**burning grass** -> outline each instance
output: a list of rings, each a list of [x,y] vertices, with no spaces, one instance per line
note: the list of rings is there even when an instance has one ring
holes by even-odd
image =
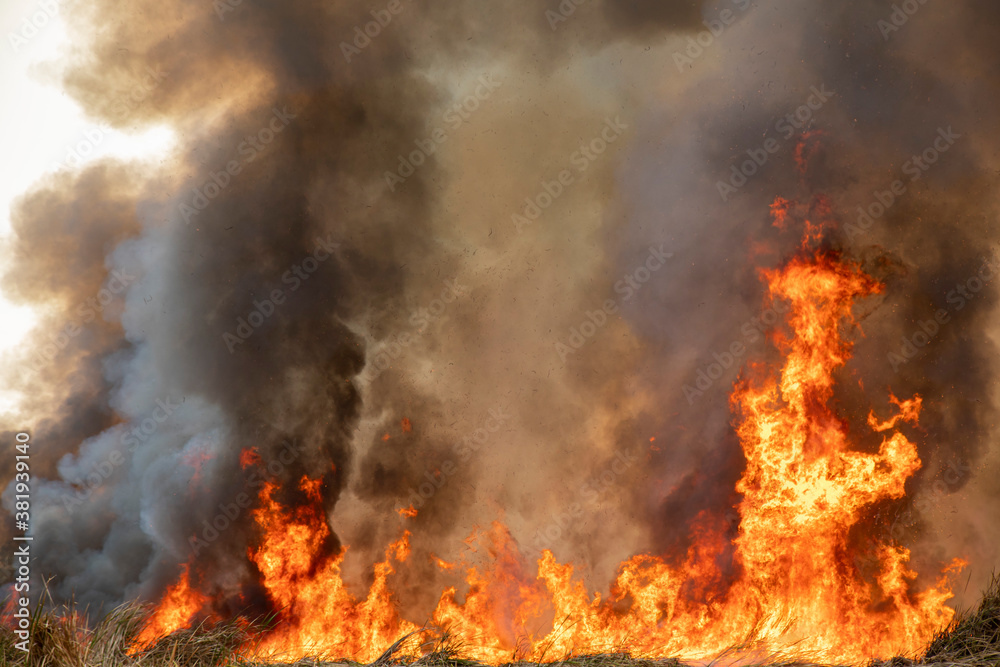
[[[829,208],[818,200],[802,206],[817,223],[805,219],[801,251],[782,265],[759,272],[767,287],[766,304],[787,303],[788,316],[773,341],[784,362],[750,364],[733,386],[730,401],[746,468],[733,489],[740,496],[738,534],[718,509],[704,509],[687,522],[688,542],[684,554],[636,554],[621,562],[606,597],[590,594],[579,576],[580,565],[558,561],[552,551],[543,550],[535,572],[502,519],[468,536],[477,556],[462,564],[469,593],[456,597],[456,581],[441,590],[428,624],[470,639],[459,655],[493,665],[522,659],[538,663],[580,652],[701,660],[707,656],[765,654],[772,663],[787,661],[786,646],[794,641],[795,659],[835,664],[860,662],[871,655],[918,654],[955,615],[947,603],[964,560],[942,563],[937,580],[918,589],[908,549],[878,535],[860,551],[850,537],[874,506],[887,500],[905,498],[907,481],[922,467],[917,444],[903,431],[918,428],[923,397],[887,397],[871,407],[867,426],[881,442],[877,450],[861,448],[833,398],[839,372],[851,357],[857,321],[853,305],[886,289],[859,264],[820,244],[818,234],[828,222]],[[343,656],[370,663],[401,636],[413,633],[425,640],[428,634],[400,613],[392,576],[409,559],[413,513],[404,514],[364,595],[356,596],[343,581],[342,568],[348,545],[331,552],[335,537],[323,500],[324,476],[304,474],[297,480],[271,480],[263,486],[249,517],[253,522],[247,575],[272,608],[281,610],[282,623],[260,635],[260,650],[283,656],[308,652],[328,659]],[[190,625],[238,602],[212,589],[213,566],[200,562],[195,551],[162,596],[139,644]],[[871,564],[867,575],[844,565],[859,556]],[[731,562],[732,581],[721,580],[718,562]],[[526,637],[512,652],[513,636]],[[550,619],[563,619],[543,635]]]
[[[0,629],[0,667],[252,667],[273,666],[318,667],[332,665],[357,667],[361,664],[350,661],[326,662],[306,657],[294,662],[271,661],[261,653],[252,624],[240,620],[176,631],[143,646],[139,637],[150,616],[150,608],[135,604],[126,604],[108,614],[95,627],[88,627],[80,615],[66,610],[43,610],[39,605],[30,620],[30,650],[27,654],[14,648],[17,638],[7,626]],[[995,667],[1000,664],[1000,576],[994,576],[977,608],[958,615],[949,627],[937,634],[919,659],[899,657],[884,661],[871,661],[867,667],[908,667],[914,665],[933,665],[963,667]],[[370,667],[405,665],[412,667],[480,667],[481,663],[463,658],[468,648],[462,640],[447,633],[429,643],[419,644],[417,633],[410,633],[388,648]],[[633,657],[626,651],[616,653],[566,656],[542,664],[564,667],[680,667],[686,663],[672,659],[651,660]],[[786,666],[815,664],[788,656],[766,658],[741,656],[735,650],[712,661],[712,665],[753,665]],[[516,649],[508,665],[528,667],[540,664],[518,661]]]

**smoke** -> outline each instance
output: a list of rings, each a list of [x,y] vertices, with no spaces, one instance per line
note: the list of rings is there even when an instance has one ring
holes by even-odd
[[[836,401],[857,443],[871,449],[879,443],[864,423],[870,408],[887,415],[889,392],[903,398],[918,393],[926,400],[920,428],[908,435],[917,442],[925,465],[910,493],[918,502],[882,508],[865,528],[919,547],[913,560],[922,572],[934,572],[942,559],[976,552],[964,603],[974,600],[997,560],[983,545],[996,541],[987,516],[997,508],[997,492],[968,482],[985,472],[996,413],[991,381],[998,357],[990,331],[995,317],[996,283],[976,278],[985,261],[996,257],[995,201],[987,185],[995,157],[988,147],[998,140],[979,112],[997,93],[987,43],[996,29],[996,12],[974,3],[946,8],[910,2],[901,18],[890,3],[828,3],[821,10],[784,4],[752,7],[718,39],[726,53],[706,52],[690,67],[708,67],[704,60],[717,54],[711,76],[687,79],[691,86],[661,108],[623,170],[618,198],[631,213],[630,232],[640,238],[654,225],[688,261],[672,265],[670,279],[652,284],[654,309],[645,304],[634,313],[633,329],[654,341],[661,354],[645,358],[645,385],[661,406],[681,406],[674,446],[662,455],[662,468],[671,471],[659,523],[663,548],[673,548],[681,526],[701,508],[714,506],[720,516],[733,503],[729,493],[742,465],[729,432],[728,388],[746,359],[773,359],[774,349],[761,334],[771,314],[755,270],[786,258],[800,232],[774,230],[764,212],[776,195],[800,202],[793,217],[831,220],[828,242],[887,284],[884,294],[861,307],[854,358],[843,371]],[[942,524],[942,504],[951,493],[962,499],[947,522],[968,522],[960,532]],[[948,320],[926,337],[924,331],[942,309]],[[822,135],[785,134],[796,121]],[[804,171],[797,168],[796,147],[808,158]],[[968,299],[960,295],[969,280],[978,291]],[[758,164],[769,139],[778,147]],[[714,364],[723,369],[722,376],[707,377]],[[902,195],[889,190],[898,181]]]
[[[245,552],[255,538],[248,507],[263,477],[278,479],[283,502],[301,502],[298,479],[318,477],[335,536],[327,548],[352,547],[344,574],[359,589],[384,548],[404,527],[413,530],[414,566],[401,572],[404,607],[421,607],[437,593],[427,555],[458,558],[470,531],[502,515],[526,555],[545,547],[589,565],[588,577],[603,583],[621,559],[635,552],[682,553],[692,520],[703,509],[727,518],[742,463],[727,395],[744,362],[773,355],[757,269],[789,257],[800,233],[773,229],[766,211],[778,194],[816,213],[820,193],[831,203],[830,243],[886,281],[886,291],[869,309],[838,399],[861,446],[872,446],[865,425],[868,406],[888,411],[888,393],[924,395],[926,408],[916,440],[926,465],[913,490],[920,498],[953,460],[965,470],[945,491],[970,494],[961,540],[937,540],[929,507],[900,524],[901,504],[871,530],[898,528],[933,572],[944,557],[973,553],[977,578],[992,568],[997,490],[968,483],[983,474],[996,410],[990,388],[997,357],[989,333],[997,294],[991,282],[960,310],[948,297],[992,252],[998,237],[989,182],[997,141],[986,114],[997,94],[992,46],[1000,15],[973,2],[923,6],[886,39],[878,21],[891,20],[892,3],[836,3],[656,2],[530,3],[349,6],[311,1],[219,3],[140,1],[124,9],[112,3],[64,3],[75,49],[60,66],[64,88],[93,116],[125,129],[169,122],[180,143],[152,167],[104,162],[40,182],[15,207],[4,292],[44,312],[35,334],[4,373],[26,393],[22,413],[3,426],[7,436],[29,427],[34,441],[36,571],[51,578],[54,596],[100,607],[133,598],[155,599],[193,556],[200,586],[222,602],[253,599],[255,574]],[[919,353],[895,368],[888,357],[942,308],[951,316]],[[962,135],[914,182],[903,164],[933,146],[941,127]],[[857,206],[867,209],[897,179],[907,188],[867,229],[858,229]],[[753,155],[768,157],[740,186],[730,180]],[[800,142],[809,161],[801,171],[794,158]],[[412,520],[396,513],[412,504],[419,512]]]

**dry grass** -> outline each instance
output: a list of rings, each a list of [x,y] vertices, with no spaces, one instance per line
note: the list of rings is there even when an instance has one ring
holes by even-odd
[[[0,628],[0,667],[256,667],[280,664],[261,662],[253,647],[253,628],[245,622],[207,625],[173,633],[140,650],[136,640],[148,616],[148,608],[131,603],[114,610],[94,627],[87,627],[77,615],[42,610],[42,605],[36,608],[30,621],[30,650],[27,654],[15,648],[17,638],[9,628]],[[953,624],[935,637],[920,660],[901,658],[871,662],[867,667],[910,667],[914,665],[934,665],[940,667],[1000,667],[1000,576],[995,576],[976,609],[958,616]],[[480,667],[479,663],[463,658],[467,653],[461,640],[446,632],[432,641],[420,645],[417,636],[403,637],[369,667],[404,665],[411,667]],[[682,667],[678,660],[651,660],[634,658],[625,652],[574,656],[544,664],[560,667]],[[304,657],[296,663],[281,663],[293,667],[360,666],[352,661],[325,662]],[[772,667],[804,666],[812,664],[781,656],[754,662]],[[515,651],[515,660],[508,667],[534,667],[539,664],[518,660]],[[722,656],[714,665],[732,664],[734,656]]]
[[[995,574],[986,590],[978,607],[968,612],[958,614],[954,622],[934,638],[919,661],[897,658],[887,661],[874,661],[868,667],[909,667],[913,665],[933,665],[939,667],[1000,667],[1000,575]]]
[[[928,663],[966,665],[987,665],[994,667],[1000,665],[1000,575],[995,574],[977,609],[967,614],[962,614],[951,627],[937,636],[931,643],[924,656],[924,661]]]
[[[10,628],[0,628],[0,667],[224,667],[250,665],[245,651],[240,648],[248,643],[247,623],[238,622],[198,627],[173,633],[160,639],[151,646],[139,648],[137,638],[149,614],[149,608],[136,604],[126,604],[109,613],[95,627],[88,627],[79,615],[60,610],[42,612],[40,604],[32,614],[29,627],[30,640],[27,654],[16,647],[17,637]]]

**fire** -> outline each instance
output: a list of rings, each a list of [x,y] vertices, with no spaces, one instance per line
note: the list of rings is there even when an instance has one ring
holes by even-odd
[[[246,448],[241,451],[239,462],[241,469],[245,470],[252,466],[257,466],[263,461],[255,448]]]
[[[451,571],[456,567],[456,563],[450,563],[442,559],[431,554],[430,557],[431,561],[440,569],[443,571]]]
[[[259,547],[249,549],[248,556],[260,571],[263,587],[276,608],[281,610],[283,624],[263,641],[262,650],[278,655],[291,652],[324,655],[352,655],[366,661],[372,661],[401,635],[418,629],[414,625],[398,618],[386,580],[394,572],[391,561],[404,562],[409,555],[408,532],[386,549],[385,560],[375,566],[375,580],[366,599],[357,601],[346,589],[340,571],[346,549],[336,554],[328,554],[322,547],[332,537],[320,505],[319,480],[304,478],[299,487],[315,502],[291,510],[280,505],[274,498],[277,488],[273,483],[265,486],[261,493],[262,505],[252,516],[264,535]]]
[[[466,656],[494,664],[517,658],[539,661],[587,652],[627,650],[636,656],[710,660],[737,645],[746,650],[773,652],[791,650],[817,661],[850,662],[916,651],[952,619],[950,578],[963,564],[957,561],[945,568],[935,586],[916,591],[907,548],[875,540],[865,549],[851,543],[850,534],[877,501],[904,497],[906,481],[922,466],[915,446],[896,426],[918,421],[922,399],[888,397],[895,413],[881,420],[872,410],[866,423],[882,440],[876,453],[861,452],[833,408],[834,373],[850,359],[852,345],[844,335],[857,326],[851,310],[856,301],[879,293],[884,288],[855,265],[831,253],[809,249],[822,225],[807,224],[799,255],[780,268],[761,272],[771,299],[788,303],[787,330],[772,337],[785,358],[780,369],[754,365],[735,386],[730,398],[746,467],[735,489],[740,493],[738,535],[731,539],[727,519],[704,510],[690,526],[690,547],[678,559],[640,553],[622,564],[606,598],[588,592],[571,564],[560,564],[548,550],[530,567],[507,528],[499,522],[467,539],[468,546],[484,543],[485,564],[465,564],[465,595],[452,586],[443,591],[428,621],[432,631],[400,617],[391,585],[394,573],[409,557],[409,530],[387,548],[364,599],[348,592],[340,573],[347,548],[331,553],[332,535],[322,505],[320,480],[301,479],[299,487],[310,503],[288,508],[276,500],[276,484],[265,485],[253,517],[261,539],[247,551],[262,587],[282,622],[262,638],[263,647],[275,654],[312,654],[371,662],[393,642],[413,632],[422,637],[443,629],[463,639]],[[190,588],[186,568],[179,582],[166,595],[146,637],[178,627],[206,603]],[[771,210],[783,226],[795,203],[778,198]],[[432,556],[440,571],[458,567]],[[402,517],[415,518],[413,507],[398,511]]]
[[[770,210],[774,226],[779,229],[784,229],[788,222],[788,217],[791,210],[795,203],[778,195],[770,206]]]
[[[495,521],[486,535],[475,537],[485,540],[491,568],[483,573],[473,566],[467,569],[465,580],[469,588],[463,603],[457,602],[455,587],[444,590],[433,614],[433,624],[440,628],[447,628],[470,643],[469,657],[493,664],[508,661],[519,639],[530,634],[528,629],[543,610],[546,603],[543,586],[529,574],[529,570],[506,526]]]
[[[850,345],[840,337],[841,322],[854,323],[850,310],[856,299],[881,292],[881,286],[851,265],[818,254],[811,258],[794,260],[782,270],[764,272],[772,298],[787,300],[792,308],[789,323],[794,335],[777,341],[786,356],[780,376],[757,385],[742,381],[731,398],[741,417],[738,432],[748,465],[736,488],[742,494],[740,534],[736,541],[737,557],[744,569],[746,603],[758,606],[773,618],[786,617],[794,621],[789,631],[829,658],[845,660],[915,649],[952,617],[939,592],[931,591],[910,600],[907,583],[916,575],[906,569],[907,550],[878,544],[878,586],[867,584],[858,577],[848,542],[848,531],[861,519],[863,509],[881,499],[903,497],[905,481],[921,466],[915,445],[897,431],[883,437],[877,455],[852,451],[845,427],[829,405],[834,389],[833,372],[849,359]],[[868,423],[877,432],[886,433],[900,420],[916,422],[922,400],[917,396],[904,402],[891,398],[901,412],[884,423],[871,414]]]
[[[190,564],[185,564],[177,581],[166,592],[135,642],[140,649],[153,643],[159,638],[181,628],[189,627],[192,620],[209,602],[209,598],[191,586],[190,577]]]

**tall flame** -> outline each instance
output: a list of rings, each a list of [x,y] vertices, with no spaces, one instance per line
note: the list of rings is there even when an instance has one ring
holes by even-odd
[[[742,494],[740,534],[736,541],[737,557],[744,569],[745,605],[759,608],[771,617],[793,619],[792,631],[821,653],[837,660],[915,649],[952,616],[943,603],[947,595],[932,589],[910,601],[907,582],[916,575],[905,568],[909,555],[904,548],[877,545],[878,583],[866,584],[858,576],[848,543],[848,532],[862,517],[862,509],[882,499],[903,497],[905,481],[921,466],[915,445],[899,432],[884,436],[877,455],[852,451],[845,426],[829,406],[834,387],[833,372],[849,358],[850,345],[840,337],[841,322],[852,322],[851,307],[857,298],[881,292],[881,286],[853,266],[818,255],[808,259],[796,259],[783,269],[764,273],[772,297],[789,301],[791,338],[779,338],[778,345],[787,356],[778,381],[768,380],[758,386],[742,381],[731,397],[741,416],[738,432],[748,465],[736,488]],[[891,430],[900,419],[916,423],[921,404],[920,396],[902,402],[892,398],[901,412],[884,423],[869,415],[869,424],[877,433]]]
[[[453,587],[443,591],[429,624],[464,638],[466,656],[494,664],[514,658],[554,659],[581,652],[627,650],[637,656],[706,659],[738,645],[748,650],[778,652],[790,648],[815,660],[847,662],[916,651],[952,619],[950,577],[963,564],[958,560],[944,569],[936,585],[918,593],[907,548],[874,541],[868,551],[874,564],[861,567],[855,559],[863,550],[849,542],[851,531],[875,502],[904,496],[906,481],[921,465],[915,445],[895,428],[899,422],[917,423],[922,398],[890,399],[897,413],[884,421],[870,413],[867,425],[883,438],[876,454],[858,451],[831,405],[835,372],[848,361],[852,346],[841,333],[856,325],[851,311],[855,300],[879,293],[883,287],[856,266],[828,253],[806,249],[819,227],[807,224],[802,254],[779,269],[762,272],[771,299],[789,303],[788,332],[774,336],[785,363],[774,372],[757,364],[735,387],[731,397],[746,468],[735,489],[741,494],[739,535],[730,541],[725,520],[704,510],[691,525],[691,546],[679,562],[638,554],[622,564],[607,598],[589,594],[570,564],[560,564],[549,550],[542,553],[534,577],[507,528],[496,522],[486,534],[490,567],[467,567],[464,600]],[[399,616],[390,584],[396,566],[407,560],[409,531],[388,547],[365,599],[349,594],[340,575],[346,548],[333,555],[324,550],[332,535],[321,507],[318,480],[302,479],[299,486],[311,503],[288,508],[275,501],[275,485],[265,486],[253,515],[262,539],[247,554],[258,570],[263,588],[284,621],[263,639],[263,647],[277,653],[307,653],[371,661],[398,638],[422,629]],[[201,610],[192,607],[208,601],[191,596],[186,569],[180,583],[163,598],[151,634],[179,627]],[[791,202],[778,199],[772,207],[785,223]],[[726,563],[731,574],[723,577],[718,564]]]

